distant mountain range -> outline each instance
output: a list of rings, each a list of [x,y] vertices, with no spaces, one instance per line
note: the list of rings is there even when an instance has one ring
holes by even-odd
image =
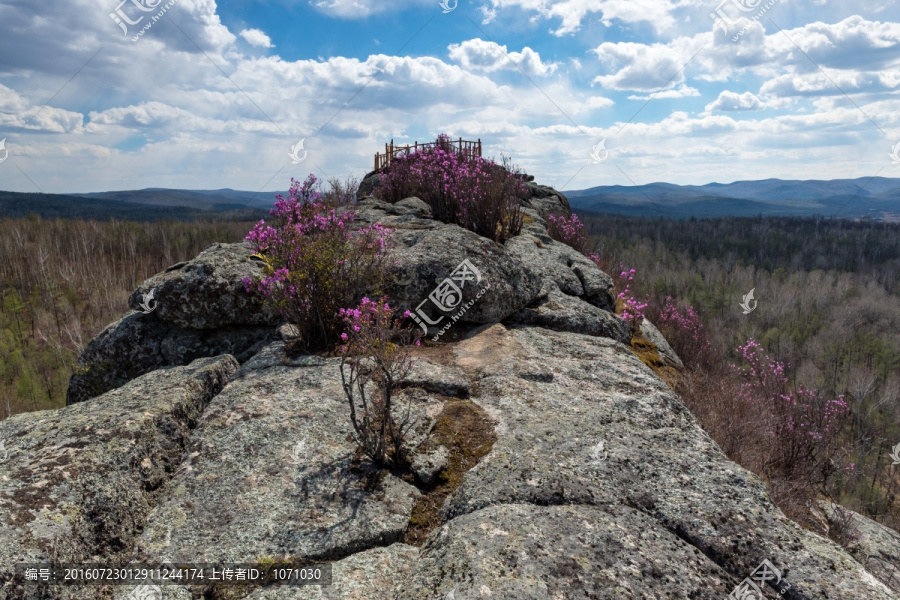
[[[869,218],[876,220],[900,221],[900,179],[875,177],[849,180],[808,181],[771,179],[756,181],[741,181],[728,184],[712,183],[700,186],[682,186],[665,183],[655,183],[638,186],[603,186],[574,191],[563,191],[574,210],[636,216],[673,218],[677,219],[732,216],[810,216],[817,215],[850,219]]]
[[[806,181],[772,179],[697,186],[682,186],[665,183],[655,183],[639,186],[603,186],[582,190],[564,191],[573,209],[589,212],[678,219],[735,216],[820,216],[852,219],[867,218],[886,221],[900,221],[900,179],[876,177],[850,180]],[[45,218],[119,219],[136,221],[217,219],[238,220],[256,220],[267,218],[277,192],[253,192],[228,189],[212,190],[183,190],[152,188],[141,190],[104,192],[85,194],[30,194],[0,191],[0,217],[23,217],[33,213]]]
[[[257,220],[269,217],[268,210],[274,205],[276,192],[255,193],[228,189],[214,190],[179,190],[152,188],[142,190],[105,192],[85,194],[55,194],[0,192],[0,217],[16,218],[36,214],[43,218],[78,218],[98,220],[116,219],[138,221],[176,220],[185,221],[214,219],[229,220]]]

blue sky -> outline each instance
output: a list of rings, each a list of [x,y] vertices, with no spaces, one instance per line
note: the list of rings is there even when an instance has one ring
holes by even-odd
[[[220,3],[210,0],[0,0],[0,140],[6,139],[0,162],[0,190],[62,193],[157,187],[267,191],[286,189],[291,178],[364,176],[384,142],[432,141],[439,133],[483,141],[485,157],[507,156],[538,181],[565,190],[663,181],[685,185],[768,178],[811,179],[900,176],[900,163],[889,156],[900,139],[900,7],[892,0],[689,0],[490,0],[482,1],[395,0],[389,3],[354,0],[273,0]],[[302,139],[305,159],[294,165],[288,153]]]

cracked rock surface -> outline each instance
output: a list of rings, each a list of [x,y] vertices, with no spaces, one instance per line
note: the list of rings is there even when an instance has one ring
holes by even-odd
[[[536,216],[521,235],[501,246],[454,226],[434,221],[423,201],[412,197],[390,206],[366,196],[360,203],[360,223],[379,221],[396,231],[391,301],[414,309],[466,257],[478,266],[491,288],[441,342],[412,349],[415,366],[398,392],[416,420],[407,444],[418,463],[418,474],[377,470],[357,453],[336,357],[287,355],[285,341],[295,335],[242,291],[241,278],[260,272],[246,244],[218,244],[148,280],[132,295],[132,308],[149,289],[158,289],[156,312],[128,314],[94,341],[96,381],[72,379],[78,403],[59,410],[19,415],[0,423],[6,453],[0,469],[0,600],[135,600],[131,589],[38,589],[12,576],[15,562],[119,560],[150,562],[264,562],[277,557],[332,565],[331,587],[270,586],[226,589],[227,600],[472,600],[723,599],[765,559],[781,570],[788,600],[900,600],[897,588],[889,580],[900,544],[896,533],[861,520],[864,539],[850,552],[788,520],[772,503],[761,480],[729,460],[672,391],[628,346],[621,319],[613,314],[613,280],[580,254],[546,235],[541,215],[569,211],[564,195],[534,184],[525,211]],[[497,439],[446,443],[452,426],[448,403],[476,404],[481,419],[470,431],[493,431]],[[196,586],[175,585],[161,589],[164,600],[200,600],[205,592]],[[651,323],[644,331],[669,366],[681,362]],[[229,351],[226,355],[197,359],[197,353]],[[483,449],[469,462],[460,462],[474,447]],[[103,362],[111,362],[113,373],[101,374]],[[178,360],[191,362],[183,367],[160,364]],[[425,539],[420,548],[403,542]]]

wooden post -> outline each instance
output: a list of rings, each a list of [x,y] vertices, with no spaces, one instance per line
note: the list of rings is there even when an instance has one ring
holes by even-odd
[[[482,155],[482,146],[480,138],[478,138],[478,157],[481,157]]]

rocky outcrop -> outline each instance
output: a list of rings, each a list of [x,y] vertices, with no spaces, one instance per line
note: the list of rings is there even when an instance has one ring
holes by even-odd
[[[155,315],[162,320],[180,327],[204,330],[236,326],[272,326],[282,321],[275,312],[261,303],[258,297],[245,290],[242,280],[260,276],[262,269],[261,261],[250,259],[250,245],[246,242],[233,244],[213,244],[192,260],[176,264],[140,284],[130,297],[129,304],[133,310],[140,310],[142,298],[153,292],[156,302]]]
[[[549,214],[560,213],[569,214],[571,211],[569,202],[563,193],[556,190],[551,187],[537,184],[530,182],[525,182],[529,192],[529,196],[524,207],[534,209],[543,219]]]
[[[251,250],[247,243],[213,244],[192,260],[176,264],[142,283],[130,297],[129,304],[134,311],[109,326],[89,343],[79,358],[67,392],[67,405],[84,401],[118,387],[139,376],[165,366],[184,365],[200,357],[230,354],[243,362],[276,336],[272,328],[282,320],[245,290],[242,281],[244,277],[260,276],[262,263],[250,259]],[[152,299],[145,306],[153,310],[147,314],[140,304],[152,294]]]
[[[359,223],[379,222],[393,230],[391,238],[392,247],[388,253],[389,280],[386,293],[400,309],[415,311],[425,302],[428,319],[435,320],[444,314],[457,313],[465,304],[473,303],[460,317],[464,323],[490,323],[499,321],[532,302],[540,292],[541,280],[530,265],[520,260],[503,246],[458,226],[416,216],[428,213],[428,206],[418,199],[405,200],[406,206],[391,205],[372,199],[366,199],[359,203]],[[468,280],[455,279],[454,284],[463,293],[447,300],[445,306],[452,304],[453,310],[441,311],[436,304],[429,302],[429,297],[438,285],[448,279],[466,259],[475,271]],[[409,207],[400,214],[395,213]]]
[[[139,557],[151,560],[214,562],[252,562],[261,556],[291,556],[302,559],[337,559],[368,548],[390,544],[401,540],[420,492],[414,486],[388,473],[353,468],[354,444],[348,439],[352,430],[340,381],[339,360],[305,356],[295,360],[285,357],[282,342],[277,342],[243,366],[233,382],[210,403],[192,437],[183,460],[168,487],[173,491],[160,501],[146,519],[147,526],[136,546]],[[416,408],[424,408],[428,401],[418,403]]]
[[[245,361],[275,336],[271,327],[239,326],[210,329],[183,328],[164,321],[153,313],[132,312],[110,325],[90,342],[78,360],[76,372],[71,379],[67,393],[67,405],[84,401],[116,388],[141,375],[166,366],[185,365],[198,358],[226,354],[234,355],[239,361]]]
[[[684,365],[680,358],[671,347],[665,338],[656,326],[646,318],[644,318],[640,327],[642,335],[653,344],[659,356],[667,365],[679,369],[683,369]]]
[[[332,562],[336,584],[324,589],[271,586],[246,590],[245,598],[383,598],[410,600],[441,598],[541,599],[546,598],[587,599],[611,593],[639,598],[723,598],[765,559],[778,567],[791,598],[858,598],[896,600],[897,595],[833,542],[798,527],[770,503],[763,482],[727,459],[669,388],[624,345],[612,339],[533,326],[479,326],[457,342],[444,345],[439,357],[425,346],[415,356],[468,381],[469,397],[491,417],[498,440],[443,503],[439,519],[420,549],[403,544],[403,531],[425,490],[391,473],[378,473],[355,457],[336,359],[316,356],[287,357],[282,341],[271,344],[234,373],[193,424],[189,439],[176,445],[181,460],[170,464],[149,501],[122,501],[117,524],[131,514],[138,538],[121,542],[139,561],[256,561],[277,557]],[[164,380],[169,382],[181,367],[147,374],[124,387],[65,411],[119,410],[122,420],[141,413]],[[419,447],[431,436],[433,418],[450,397],[429,391],[426,367],[418,388],[408,388],[417,420],[425,423],[416,434]],[[26,460],[35,480],[66,481],[56,454],[15,444],[11,459]],[[144,459],[94,454],[108,442],[97,435],[81,439],[78,451],[115,465],[141,463]],[[3,505],[0,521],[19,523],[40,515],[39,502],[10,511]],[[117,498],[139,497],[147,486],[143,479],[118,477]],[[158,439],[159,426],[137,436]],[[86,552],[103,551],[99,541]],[[86,475],[68,472],[74,482]]]
[[[37,591],[13,574],[15,563],[113,561],[130,555],[136,537],[145,529],[151,509],[163,492],[164,485],[181,466],[189,438],[207,406],[237,371],[238,365],[233,356],[200,359],[188,365],[157,370],[89,402],[57,410],[26,413],[0,422],[0,437],[7,451],[0,468],[0,592],[2,598],[38,598]],[[51,589],[47,598],[57,597]]]
[[[823,500],[819,504],[831,536],[838,539],[850,554],[854,558],[870,573],[900,596],[900,533],[853,511],[839,506],[831,502]]]
[[[555,281],[550,280],[535,303],[509,316],[505,322],[513,324],[522,324],[533,325],[561,331],[566,331],[610,338],[628,344],[630,336],[624,321],[613,314],[586,302],[577,296],[568,295],[561,292]]]
[[[397,410],[409,409],[414,425],[406,445],[412,464],[395,472],[378,470],[354,447],[338,357],[288,354],[285,342],[298,334],[244,293],[240,278],[260,272],[245,244],[220,245],[143,283],[132,300],[154,289],[159,303],[155,312],[129,314],[95,339],[82,365],[109,365],[98,389],[77,392],[91,381],[73,379],[73,390],[88,402],[0,422],[8,460],[0,465],[0,555],[1,599],[62,598],[52,591],[41,597],[3,566],[26,560],[117,558],[159,564],[175,562],[326,563],[333,569],[333,584],[328,587],[259,585],[224,590],[209,586],[165,585],[158,596],[174,600],[227,597],[231,600],[371,599],[378,600],[660,598],[724,598],[765,559],[780,570],[780,580],[768,582],[767,594],[796,600],[845,599],[900,600],[888,577],[897,546],[894,533],[867,524],[868,545],[849,552],[787,519],[772,503],[761,480],[727,459],[673,392],[632,350],[623,321],[613,314],[612,280],[591,261],[546,235],[541,215],[568,209],[564,196],[536,185],[526,210],[533,220],[521,234],[501,246],[455,226],[433,221],[429,207],[414,197],[390,205],[365,195],[358,204],[359,224],[380,222],[392,231],[390,302],[415,311],[448,278],[460,285],[461,297],[445,302],[470,305],[456,321],[449,312],[426,313],[453,325],[454,334],[412,349],[414,364],[397,393]],[[667,366],[678,367],[681,360],[647,320],[641,329]],[[120,587],[101,596],[96,588],[72,589],[71,598],[134,598],[134,588]],[[228,355],[196,359],[184,367],[165,364],[228,348]],[[460,417],[464,407],[479,418],[478,427]]]

